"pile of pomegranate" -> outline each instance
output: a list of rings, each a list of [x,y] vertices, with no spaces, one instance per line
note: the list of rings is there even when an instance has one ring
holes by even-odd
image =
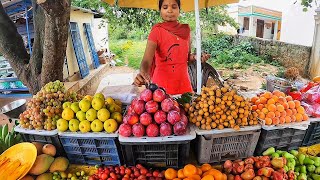
[[[123,119],[123,123],[119,128],[119,133],[121,136],[128,137],[132,136],[139,137],[145,136],[151,137],[177,135],[184,135],[187,130],[188,120],[183,109],[179,106],[178,102],[171,98],[166,93],[164,89],[158,87],[154,84],[152,84],[140,94],[140,96],[133,100],[127,110],[127,113]]]

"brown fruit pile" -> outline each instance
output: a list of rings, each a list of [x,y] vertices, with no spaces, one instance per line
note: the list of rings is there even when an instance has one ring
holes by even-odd
[[[189,119],[190,122],[195,124],[198,127],[204,130],[218,129],[221,130],[225,128],[232,128],[236,130],[240,130],[240,126],[257,125],[258,123],[257,116],[259,115],[255,112],[251,112],[251,107],[250,102],[246,100],[242,96],[238,95],[235,89],[231,89],[228,85],[223,86],[225,87],[219,88],[218,86],[208,87],[203,87],[201,94],[195,101],[190,104],[184,104],[185,109],[188,113]]]

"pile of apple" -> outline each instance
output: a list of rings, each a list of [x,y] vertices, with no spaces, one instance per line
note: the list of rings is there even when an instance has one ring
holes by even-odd
[[[160,88],[153,84],[151,84],[148,89],[146,89],[141,93],[139,97],[133,100],[127,110],[127,113],[123,120],[124,123],[120,126],[119,130],[119,134],[125,137],[129,137],[132,135],[136,137],[141,137],[145,135],[149,137],[165,136],[176,135],[184,135],[187,130],[188,120],[183,109],[180,109],[178,102],[169,97],[166,93],[164,89]]]
[[[62,118],[57,121],[57,129],[62,132],[69,130],[72,132],[76,132],[79,131],[83,133],[91,132],[98,132],[105,131],[108,133],[114,133],[118,128],[118,124],[122,124],[122,119],[121,108],[122,104],[119,100],[115,100],[110,97],[105,98],[103,94],[97,92],[93,97],[89,95],[85,96],[80,102],[75,102],[73,103],[69,102],[65,102],[63,105]]]

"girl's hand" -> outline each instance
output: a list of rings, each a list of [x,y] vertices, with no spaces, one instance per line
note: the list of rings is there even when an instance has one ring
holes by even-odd
[[[150,80],[150,79],[149,75],[140,72],[135,78],[134,83],[134,85],[139,86],[139,87],[146,84],[146,83],[149,84]]]

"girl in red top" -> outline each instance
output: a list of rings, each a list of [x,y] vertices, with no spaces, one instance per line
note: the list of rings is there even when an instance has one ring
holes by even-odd
[[[192,88],[188,73],[188,61],[195,61],[195,55],[190,53],[190,27],[186,24],[180,24],[177,20],[180,14],[180,0],[160,0],[159,3],[160,14],[164,22],[154,25],[149,35],[144,56],[141,63],[140,72],[135,79],[134,84],[140,86],[151,81],[159,86],[164,88],[168,94],[174,95],[177,94],[182,94],[188,92],[192,92]],[[202,61],[205,61],[211,56],[207,55],[202,55]]]

